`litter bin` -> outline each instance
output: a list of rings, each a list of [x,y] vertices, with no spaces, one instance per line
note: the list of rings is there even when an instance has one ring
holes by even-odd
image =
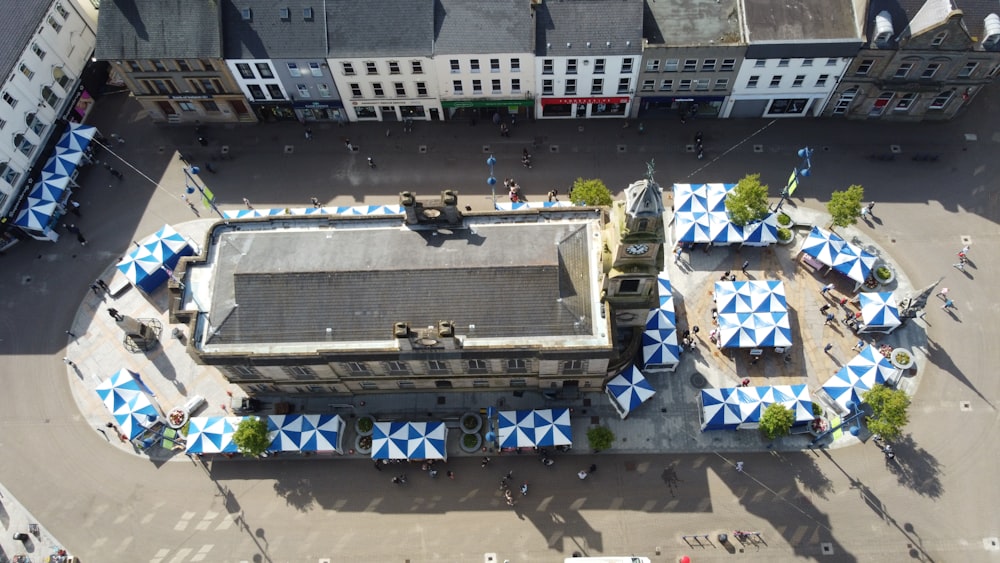
[[[727,543],[728,539],[728,535],[724,533],[720,533],[718,536],[718,541],[722,544],[723,544]]]

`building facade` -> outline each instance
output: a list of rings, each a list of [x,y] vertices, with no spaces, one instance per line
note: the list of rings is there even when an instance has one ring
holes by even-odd
[[[221,17],[223,4],[190,0],[181,0],[171,4],[156,2],[104,2],[99,13],[99,32],[95,57],[100,60],[108,61],[153,121],[175,123],[216,122],[257,122],[256,118],[223,58]],[[170,26],[146,26],[141,22],[159,22],[170,21]]]
[[[223,41],[226,64],[257,117],[263,121],[337,122],[347,120],[327,59],[326,14],[315,9],[308,0],[277,3],[264,0],[230,0],[223,3]]]
[[[571,2],[545,1],[536,5],[536,93],[535,116],[541,118],[627,118],[631,115],[642,56],[642,30],[643,0],[576,0]]]
[[[90,2],[70,0],[26,0],[0,20],[0,33],[13,48],[0,54],[0,64],[5,78],[0,93],[0,250],[16,242],[18,233],[9,226],[51,152],[51,146],[63,131],[66,121],[83,121],[103,80],[99,78],[96,85],[85,85],[85,80],[96,40],[96,10]]]
[[[953,118],[987,85],[993,82],[1000,71],[1000,3],[972,0],[929,0],[925,2],[894,2],[875,0],[870,3],[866,23],[866,43],[845,73],[823,115],[856,119],[880,119],[901,121],[944,120]]]
[[[531,117],[534,108],[535,76],[534,44],[535,34],[534,10],[529,0],[505,0],[487,3],[471,3],[464,0],[441,0],[435,7],[435,33],[434,62],[445,119],[491,119],[493,115]]]
[[[638,117],[718,117],[733,89],[746,52],[737,0],[695,0],[693,4],[699,16],[698,25],[692,25],[690,20],[676,17],[679,10],[692,5],[689,1],[669,0],[665,2],[647,3],[643,24],[644,50],[639,72],[636,111]]]

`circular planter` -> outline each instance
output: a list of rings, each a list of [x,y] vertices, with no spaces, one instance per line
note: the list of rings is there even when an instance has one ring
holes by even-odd
[[[914,363],[914,359],[912,354],[908,349],[902,348],[896,348],[891,351],[889,357],[890,361],[896,369],[904,370],[912,368]]]
[[[825,418],[819,417],[815,417],[809,424],[809,430],[812,435],[817,436],[825,432],[829,429],[829,425]]]
[[[356,419],[354,427],[358,436],[370,436],[373,432],[374,422],[372,418],[368,416],[364,416]]]
[[[180,408],[175,408],[169,412],[166,418],[169,426],[174,429],[180,429],[188,422],[189,416],[187,412]]]
[[[785,213],[779,213],[777,220],[778,226],[782,228],[791,229],[797,224],[794,221],[790,216]]]
[[[369,435],[364,436],[358,435],[355,440],[355,449],[357,453],[363,455],[367,455],[371,453],[372,446],[371,441],[371,436]]]
[[[460,441],[460,447],[463,452],[471,454],[477,453],[482,446],[483,440],[481,435],[477,433],[473,434],[463,434]]]
[[[876,268],[873,274],[875,278],[881,285],[885,286],[890,284],[894,281],[895,277],[895,273],[891,267],[890,269],[887,265],[883,265]],[[884,278],[879,275],[880,271],[883,274],[887,272],[889,274]]]
[[[777,241],[779,245],[788,245],[792,243],[795,239],[794,232],[790,228],[786,227],[779,227],[778,230]],[[782,236],[783,233],[787,233],[787,239],[783,239]]]
[[[471,434],[478,433],[481,429],[483,425],[482,417],[477,413],[468,412],[461,416],[460,424],[463,434]]]

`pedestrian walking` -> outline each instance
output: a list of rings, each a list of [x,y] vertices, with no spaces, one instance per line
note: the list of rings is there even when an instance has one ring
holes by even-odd
[[[860,212],[861,218],[867,220],[867,216],[870,212],[867,206],[862,206]]]
[[[943,304],[941,308],[944,309],[949,309],[949,308],[953,309],[955,308],[953,300],[949,299],[946,299],[944,304]]]
[[[554,189],[552,189],[547,194],[549,203],[550,202],[557,202],[558,200],[558,190]]]
[[[446,474],[449,479],[453,480],[455,479],[455,475],[454,472],[449,470]]]
[[[71,331],[66,329],[65,334],[72,338],[76,338],[76,335]]]
[[[77,367],[76,365],[71,359],[67,357],[63,357],[63,360],[65,364],[71,367],[75,368]]]
[[[835,320],[835,315],[832,313],[828,313],[826,316],[825,324],[830,324],[834,322]]]
[[[250,202],[248,198],[244,197],[243,200],[244,205],[248,208],[246,209],[253,209],[253,207]]]
[[[321,208],[321,204],[317,197],[311,197],[311,202],[314,208]]]
[[[958,263],[953,264],[953,266],[961,271],[964,271],[965,267],[966,261],[963,257]]]
[[[680,263],[680,262],[682,258],[683,251],[683,247],[682,246],[678,246],[675,253],[675,263]]]
[[[90,289],[94,292],[95,295],[101,295],[102,293],[102,288],[95,282],[90,285]]]
[[[831,306],[830,304],[825,304],[820,308],[820,312],[825,315]]]
[[[949,291],[949,288],[945,287],[946,288],[942,288],[942,290],[937,293],[936,296],[939,296],[946,299]]]
[[[744,462],[742,461],[737,461],[735,467],[736,471],[740,473],[742,473],[744,469]]]
[[[875,201],[871,201],[866,207],[868,213],[874,217],[873,209],[875,205]]]
[[[860,351],[864,348],[865,344],[864,340],[859,339],[859,340],[852,349],[852,351]]]
[[[125,143],[125,139],[116,133],[110,133],[110,138],[115,141],[120,145],[124,145]]]
[[[834,287],[835,287],[833,283],[830,283],[822,287],[821,292],[824,295],[834,289]]]
[[[430,469],[429,469],[428,473],[431,478],[436,478],[436,477],[438,474],[438,470],[432,468]]]
[[[200,213],[194,204],[189,199],[185,194],[181,194],[181,198],[188,206],[191,211],[198,217],[200,217]]]
[[[372,169],[376,168],[376,165],[372,157],[368,156],[367,159],[368,166]]]
[[[104,430],[105,429],[99,428],[101,427],[96,427],[96,430],[103,435],[106,439],[106,440],[110,442],[110,439]]]
[[[349,139],[345,139],[345,145],[348,152],[352,153],[356,150],[355,149],[353,145]]]
[[[591,464],[589,468],[588,473],[593,473],[597,471],[597,467],[596,464]]]
[[[305,139],[308,140],[312,140],[312,132],[310,128],[306,128],[305,131]]]
[[[107,311],[109,315],[117,322],[120,322],[124,320],[124,315],[120,314],[118,310],[114,308],[108,308]]]
[[[490,458],[488,457],[483,457],[481,464],[481,467],[485,469],[490,462]]]
[[[747,270],[749,266],[750,265],[749,260],[745,260],[743,264],[742,265],[741,270],[744,275],[747,275]]]
[[[823,351],[828,354],[833,347],[833,344],[831,343],[827,343],[825,346]]]
[[[87,242],[87,240],[79,231],[76,233],[76,237],[81,246],[86,246]]]
[[[966,245],[960,250],[959,255],[967,255],[970,249],[971,245],[971,244],[967,245]]]
[[[80,203],[74,200],[69,200],[69,211],[76,215],[81,218],[82,214],[80,211]]]
[[[580,470],[577,475],[580,480],[584,480],[586,479],[588,475],[587,471],[583,470]]]

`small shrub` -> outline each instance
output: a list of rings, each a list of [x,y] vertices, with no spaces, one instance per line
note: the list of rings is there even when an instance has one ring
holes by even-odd
[[[822,415],[823,414],[823,410],[821,406],[817,403],[813,402],[812,405],[812,412],[814,416],[818,417]]]
[[[905,352],[901,351],[897,351],[894,355],[895,360],[897,363],[905,365],[909,363],[911,359],[909,355]]]
[[[476,434],[467,434],[463,436],[463,443],[466,448],[473,448],[477,446],[478,439]]]
[[[477,427],[478,421],[478,417],[470,414],[465,416],[463,420],[463,425],[466,429],[471,430]]]
[[[370,432],[373,428],[373,421],[371,417],[366,417],[361,418],[358,422],[358,427],[360,431],[365,432]]]
[[[878,279],[883,280],[883,281],[888,280],[891,276],[891,271],[886,266],[882,266],[877,268],[875,272]]]
[[[792,238],[792,234],[791,230],[787,228],[779,227],[777,231],[777,235],[779,240],[783,241],[787,241]]]
[[[596,452],[605,450],[611,447],[615,437],[612,431],[605,427],[592,427],[587,432],[587,437],[590,448]]]
[[[778,217],[778,224],[786,227],[792,224],[791,218],[787,214],[781,213]]]

